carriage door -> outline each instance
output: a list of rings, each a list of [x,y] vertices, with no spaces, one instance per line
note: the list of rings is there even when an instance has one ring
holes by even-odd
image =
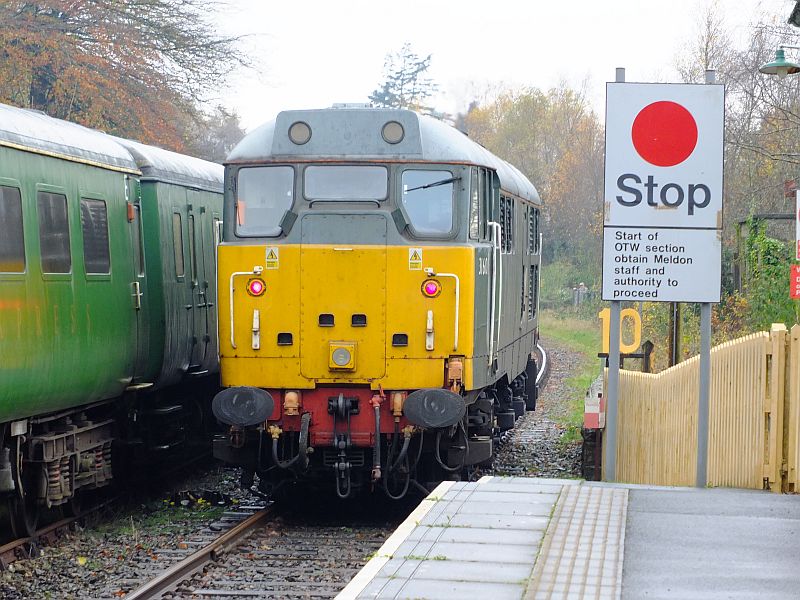
[[[188,221],[187,225],[189,260],[188,270],[191,299],[190,335],[191,347],[189,371],[200,374],[207,371],[208,349],[210,341],[209,298],[210,277],[208,273],[209,265],[206,246],[211,243],[211,225],[205,222],[210,218],[199,191],[187,190]]]
[[[145,275],[144,236],[141,211],[141,182],[126,177],[126,194],[130,238],[133,263],[133,275],[131,283],[132,302],[135,316],[136,340],[136,360],[134,370],[133,385],[153,383],[141,381],[144,374],[149,372],[148,363],[151,354],[150,349],[150,327],[147,282]]]

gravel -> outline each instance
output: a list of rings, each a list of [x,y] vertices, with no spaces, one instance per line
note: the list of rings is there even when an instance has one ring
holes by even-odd
[[[256,501],[238,487],[238,470],[215,467],[196,471],[165,486],[157,499],[141,501],[133,499],[115,508],[86,529],[80,528],[66,536],[55,545],[41,548],[37,557],[12,563],[6,571],[0,573],[0,598],[7,600],[49,599],[68,600],[121,597],[135,585],[143,566],[153,567],[167,560],[171,554],[186,550],[182,540],[212,521],[225,509],[216,503],[225,499],[227,508]],[[222,492],[222,498],[218,495],[201,495],[202,489]]]
[[[561,478],[581,478],[581,442],[566,442],[563,437],[567,431],[557,423],[570,413],[570,402],[575,393],[566,383],[581,360],[580,354],[555,341],[542,338],[542,344],[547,352],[550,363],[549,377],[540,391],[536,411],[527,412],[518,420],[514,429],[508,432],[495,452],[493,468],[482,470],[481,475],[489,474],[496,475]]]

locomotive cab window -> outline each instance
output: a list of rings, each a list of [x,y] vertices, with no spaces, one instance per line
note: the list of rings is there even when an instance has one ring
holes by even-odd
[[[288,166],[270,166],[266,167],[248,167],[240,169],[237,176],[237,187],[235,229],[237,236],[256,236],[276,237],[282,233],[280,222],[286,212],[293,205],[294,189],[294,169]]]
[[[307,200],[356,201],[381,201],[386,199],[388,190],[388,170],[382,166],[350,165],[328,165],[324,166],[308,166],[304,172],[304,195]]]
[[[87,274],[106,274],[110,272],[110,264],[109,241],[106,204],[103,200],[81,199],[80,203],[81,211],[81,222],[83,237],[83,245],[85,269]]]
[[[25,257],[21,198],[19,189],[4,186],[0,186],[0,224],[2,224],[2,235],[0,235],[0,272],[9,273],[21,273],[25,271]]]
[[[402,188],[402,204],[409,219],[413,232],[419,235],[441,237],[450,234],[453,228],[453,200],[455,183],[461,177],[454,177],[452,172],[448,171],[428,170],[405,170],[402,174],[401,182]]]
[[[41,251],[41,263],[43,273],[54,274],[65,274],[71,272],[71,260],[69,230],[66,195],[47,192],[38,192],[37,199],[37,205],[39,221],[39,232]]]

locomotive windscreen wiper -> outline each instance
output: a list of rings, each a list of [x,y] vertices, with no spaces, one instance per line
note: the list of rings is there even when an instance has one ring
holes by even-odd
[[[460,180],[463,177],[459,176],[455,176],[450,178],[411,188],[404,190],[404,193],[406,193],[417,190],[440,186]]]

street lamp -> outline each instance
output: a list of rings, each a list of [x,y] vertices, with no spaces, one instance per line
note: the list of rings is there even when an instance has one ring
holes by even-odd
[[[800,50],[798,46],[781,45],[775,52],[775,60],[760,67],[759,70],[762,74],[775,75],[782,79],[788,74],[794,74],[800,72],[800,65],[786,60],[785,56],[784,49],[795,49]]]

